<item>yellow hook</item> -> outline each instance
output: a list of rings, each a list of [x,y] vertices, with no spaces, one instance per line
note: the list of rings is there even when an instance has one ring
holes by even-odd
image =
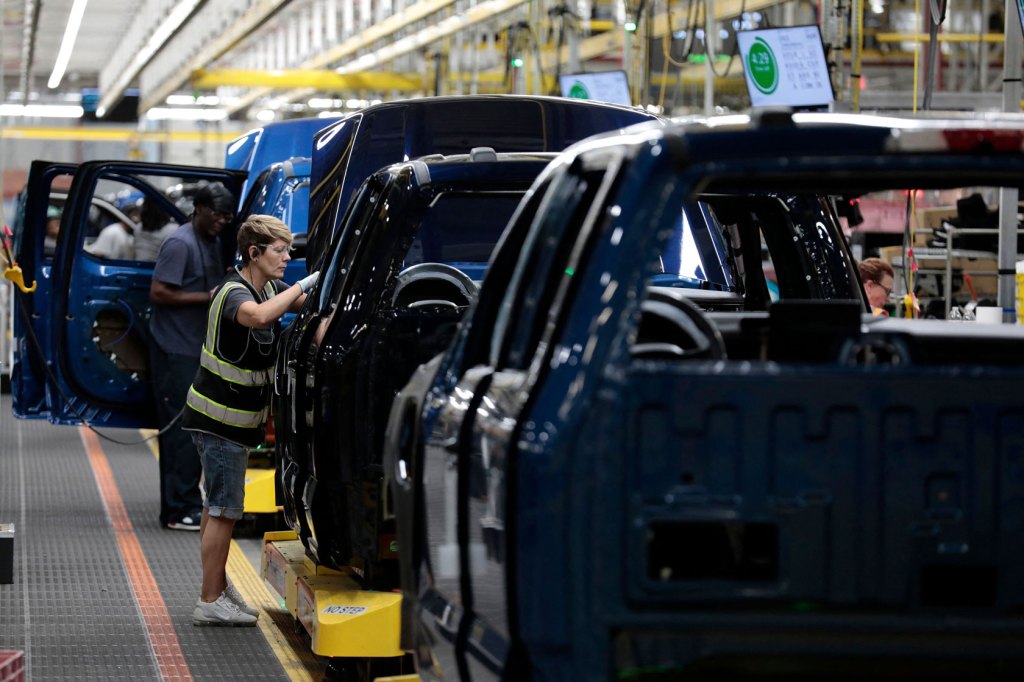
[[[37,282],[33,282],[31,287],[27,287],[24,282],[24,274],[19,265],[5,267],[3,275],[4,279],[11,281],[16,286],[24,293],[31,293],[35,291],[37,287]]]

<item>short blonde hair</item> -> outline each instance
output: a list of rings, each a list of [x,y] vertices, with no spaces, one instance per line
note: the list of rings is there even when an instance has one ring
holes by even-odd
[[[251,248],[256,247],[261,250],[278,240],[283,240],[290,245],[293,240],[292,232],[284,222],[274,216],[258,214],[252,214],[239,227],[237,235],[238,250],[244,264],[251,260]]]

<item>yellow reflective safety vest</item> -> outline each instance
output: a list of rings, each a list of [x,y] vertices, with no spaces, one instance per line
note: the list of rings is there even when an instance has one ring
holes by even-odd
[[[247,447],[255,447],[263,442],[280,329],[279,323],[269,330],[255,330],[225,319],[223,313],[228,294],[240,288],[246,290],[257,303],[266,300],[287,286],[282,282],[268,282],[261,294],[236,271],[227,276],[209,305],[207,331],[201,354],[199,369],[187,396],[182,425],[182,429],[206,432]]]

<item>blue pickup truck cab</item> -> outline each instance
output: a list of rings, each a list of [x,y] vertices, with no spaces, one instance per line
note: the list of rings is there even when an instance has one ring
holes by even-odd
[[[84,420],[98,426],[151,427],[156,425],[152,394],[148,382],[148,296],[154,262],[152,254],[112,259],[88,253],[85,247],[108,222],[104,197],[127,194],[141,197],[144,218],[136,230],[157,229],[170,222],[187,223],[190,201],[176,201],[175,192],[219,180],[238,197],[240,210],[232,226],[220,237],[225,271],[235,259],[234,227],[250,213],[275,214],[298,232],[296,243],[303,246],[309,197],[310,154],[313,133],[326,123],[320,119],[308,119],[254,130],[228,145],[227,167],[222,169],[126,161],[97,161],[79,165],[36,161],[31,167],[14,255],[35,291],[16,294],[13,326],[14,356],[11,374],[14,413],[20,417],[45,417],[54,422],[73,424]],[[60,224],[55,250],[47,239],[47,226],[56,206]],[[295,280],[305,271],[302,261],[292,264],[285,276]]]
[[[306,303],[283,338],[278,363],[275,416],[285,515],[318,563],[334,569],[352,567],[368,586],[388,590],[398,587],[393,523],[384,523],[381,505],[381,455],[383,435],[392,399],[416,367],[444,349],[473,297],[493,248],[520,199],[554,155],[542,153],[498,154],[487,148],[477,148],[469,155],[434,155],[381,169],[364,182],[351,206],[334,249]]]
[[[491,250],[518,200],[546,161],[502,160],[505,154],[555,153],[586,137],[644,122],[660,125],[660,119],[638,109],[581,100],[518,96],[466,96],[416,99],[375,105],[337,121],[317,134],[313,144],[307,269],[322,271],[323,278],[283,340],[278,375],[278,403],[275,426],[286,518],[314,557],[327,566],[351,566],[371,579],[387,531],[378,522],[377,495],[358,494],[381,487],[380,444],[390,400],[416,366],[443,348],[455,327],[446,322],[430,333],[420,310],[417,334],[383,324],[396,310],[390,291],[398,282],[390,268],[396,263],[455,267],[452,279],[481,280]],[[486,202],[464,202],[466,226],[481,226],[475,244],[447,244],[459,237],[458,220],[442,201],[423,217],[423,196],[455,197],[460,193],[486,195]],[[391,196],[403,206],[391,228],[371,210],[380,196]],[[478,146],[499,161],[443,162],[434,156],[465,155]],[[359,189],[375,171],[419,157],[422,161],[393,177],[394,169]],[[412,235],[425,220],[424,240],[391,245],[397,234]],[[385,347],[394,351],[394,362],[377,367]],[[437,319],[459,317],[465,306],[461,304]],[[354,262],[360,264],[363,281],[349,274]],[[431,276],[406,289],[423,291]],[[358,189],[366,194],[358,212],[355,205]],[[429,182],[415,169],[427,163]],[[366,384],[371,369],[379,375],[377,383]],[[474,191],[470,173],[482,174]],[[445,181],[461,190],[443,192]],[[396,576],[382,580],[395,587]],[[384,558],[393,564],[393,551]]]
[[[291,229],[294,235],[292,259],[288,264],[284,278],[287,282],[295,282],[306,274],[305,254],[307,238],[312,148],[315,134],[330,124],[330,120],[319,118],[300,118],[270,123],[249,131],[229,143],[225,151],[225,168],[247,171],[239,196],[240,215],[267,214],[281,218]]]
[[[415,653],[420,679],[543,680],[892,677],[923,679],[954,675],[1018,677],[1024,669],[1024,583],[1017,578],[1024,555],[1024,485],[1020,476],[1024,437],[1024,328],[869,316],[859,286],[842,288],[852,263],[827,220],[802,221],[793,206],[823,205],[835,195],[918,196],[1020,188],[1024,174],[1023,132],[1017,121],[928,121],[796,114],[759,123],[743,117],[703,125],[634,130],[585,142],[564,153],[534,185],[508,228],[475,301],[446,352],[420,368],[393,403],[385,444],[385,466],[400,549],[404,646]],[[730,246],[727,287],[665,271],[682,216],[699,207]],[[779,280],[780,299],[772,302],[763,289],[770,261]]]

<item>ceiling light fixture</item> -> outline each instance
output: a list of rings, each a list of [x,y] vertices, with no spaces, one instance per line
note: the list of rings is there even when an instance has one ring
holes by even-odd
[[[58,87],[64,75],[70,59],[88,0],[75,0],[70,12],[63,37],[53,69],[47,84],[50,89],[54,89]]]
[[[199,5],[199,0],[186,0],[176,4],[163,21],[153,32],[140,50],[136,53],[131,62],[120,74],[113,84],[104,94],[97,108],[96,115],[101,118],[106,114],[107,110],[119,100],[130,83],[158,52],[172,35],[188,20]]]
[[[77,119],[83,117],[83,107],[75,105],[56,105],[34,104],[25,105],[17,104],[0,104],[0,117],[50,118],[64,118]]]
[[[151,120],[173,120],[196,121],[221,121],[227,118],[227,110],[219,109],[183,108],[171,108],[155,107],[147,110],[146,117]]]
[[[221,98],[215,95],[202,95],[198,96],[188,95],[171,95],[166,98],[166,104],[173,106],[217,106],[223,103]]]

